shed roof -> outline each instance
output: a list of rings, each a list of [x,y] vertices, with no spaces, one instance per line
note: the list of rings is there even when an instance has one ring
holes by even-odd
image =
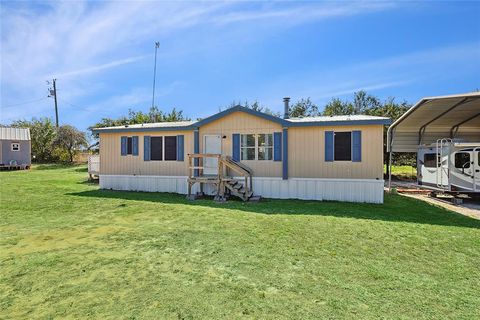
[[[26,140],[30,140],[30,132],[29,128],[4,127],[0,127],[0,140]]]
[[[395,152],[416,152],[419,145],[435,143],[438,139],[445,138],[457,139],[469,142],[480,142],[480,92],[462,94],[432,97],[427,97],[422,99],[401,117],[391,125],[388,131],[388,150]]]

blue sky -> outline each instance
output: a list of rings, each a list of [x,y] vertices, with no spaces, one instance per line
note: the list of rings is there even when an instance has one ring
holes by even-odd
[[[282,110],[282,97],[290,96],[292,101],[309,97],[321,107],[333,97],[348,98],[356,91],[363,89],[383,99],[391,97],[415,103],[420,97],[468,92],[480,88],[480,2],[413,2],[364,2],[99,2],[78,1],[60,2],[11,2],[1,1],[1,123],[8,124],[11,120],[54,115],[53,100],[48,96],[46,80],[57,77],[60,122],[72,124],[83,130],[104,117],[115,117],[126,114],[129,108],[147,111],[151,104],[154,49],[154,41],[160,41],[157,69],[156,104],[164,111],[176,106],[192,118],[209,116],[233,101],[255,100],[275,111]]]

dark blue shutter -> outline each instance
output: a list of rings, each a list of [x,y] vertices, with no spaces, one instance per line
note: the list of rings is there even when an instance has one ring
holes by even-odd
[[[132,139],[132,155],[134,156],[138,156],[139,150],[139,137],[137,136],[133,136]]]
[[[280,132],[274,132],[273,140],[274,144],[274,161],[281,161],[282,159],[282,133]]]
[[[332,162],[334,159],[334,132],[332,131],[325,131],[325,161],[328,162]]]
[[[232,137],[232,156],[233,160],[238,161],[240,161],[240,134],[233,134]]]
[[[126,156],[127,154],[127,138],[126,136],[122,136],[121,139],[121,156]]]
[[[144,161],[150,161],[151,157],[151,141],[150,136],[144,136]]]
[[[177,161],[184,161],[184,135],[177,135]]]
[[[352,161],[355,162],[361,162],[361,131],[352,131]]]

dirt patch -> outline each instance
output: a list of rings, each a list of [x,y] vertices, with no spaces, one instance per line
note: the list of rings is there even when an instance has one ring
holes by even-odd
[[[19,255],[40,252],[63,249],[80,246],[106,246],[106,242],[100,239],[106,235],[127,231],[128,228],[122,227],[117,227],[103,226],[92,229],[77,228],[69,229],[62,229],[50,230],[35,234],[22,236],[19,241],[6,242],[4,248],[2,248],[2,255],[14,254]]]

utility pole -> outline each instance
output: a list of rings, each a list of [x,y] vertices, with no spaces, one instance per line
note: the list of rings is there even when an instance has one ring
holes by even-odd
[[[155,42],[155,57],[154,68],[153,85],[152,103],[152,108],[154,107],[155,101],[155,87],[156,75],[156,71],[157,53],[157,49],[158,49],[160,44],[159,42]]]
[[[55,110],[56,124],[57,129],[59,126],[58,110],[57,99],[56,80],[58,79],[54,79],[52,80],[53,84],[53,89],[51,88],[49,88],[49,93],[50,91],[49,97],[54,97]],[[48,80],[47,82],[49,84],[50,84]]]

